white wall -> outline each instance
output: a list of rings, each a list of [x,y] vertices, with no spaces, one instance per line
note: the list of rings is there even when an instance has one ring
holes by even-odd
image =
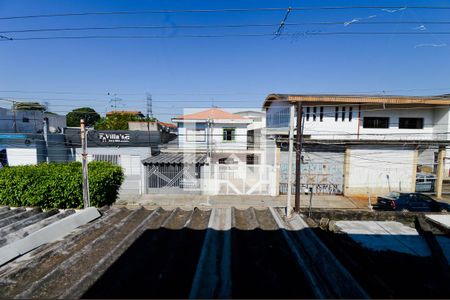
[[[212,126],[211,136],[212,144],[212,150],[234,150],[247,149],[247,124],[231,123],[213,123]],[[183,149],[193,149],[206,150],[208,143],[208,131],[207,127],[204,131],[205,135],[204,141],[194,142],[188,140],[187,129],[191,129],[195,128],[195,123],[184,123],[184,127],[178,128],[178,133],[179,147]],[[223,128],[235,128],[235,141],[223,141]]]
[[[389,117],[390,126],[386,129],[379,129],[363,128],[363,123],[361,118],[360,139],[373,139],[394,140],[398,139],[407,140],[433,140],[434,109],[404,109],[383,110],[371,111],[362,111],[361,116],[364,117]],[[424,129],[399,129],[399,118],[404,118],[424,118]],[[381,135],[379,136],[374,136],[373,134]],[[370,108],[365,109],[369,110]]]
[[[393,147],[359,146],[351,146],[350,151],[348,182],[347,195],[367,196],[369,192],[373,195],[382,195],[389,192],[389,183],[391,191],[402,191],[409,192],[413,191],[413,177],[415,177],[415,169],[414,160],[415,150],[411,148]],[[387,175],[389,175],[389,182],[387,176]]]
[[[436,138],[448,140],[450,136],[449,131],[450,133],[450,122],[449,109],[445,108],[438,108],[434,110],[434,126],[433,131],[436,137]]]
[[[345,106],[345,117],[342,121],[342,106],[339,106],[338,118],[336,122],[335,117],[335,106],[324,106],[323,119],[324,120],[320,121],[320,107],[317,107],[316,112],[316,118],[314,122],[313,107],[310,107],[309,120],[307,120],[306,113],[308,105],[304,109],[305,114],[304,121],[305,121],[304,128],[304,135],[311,135],[311,138],[318,139],[347,139],[355,138],[358,130],[358,106]],[[349,119],[349,107],[353,108],[351,121]]]
[[[6,148],[8,163],[9,166],[28,165],[32,165],[37,164],[37,149],[35,148],[30,148],[28,149],[24,148]]]
[[[313,139],[335,139],[388,140],[446,140],[450,139],[450,123],[449,108],[438,108],[414,107],[402,105],[385,107],[381,106],[361,106],[361,110],[358,105],[338,105],[338,120],[335,119],[335,110],[337,106],[329,103],[324,103],[323,121],[320,121],[320,106],[316,106],[316,120],[313,119],[313,106],[305,104],[303,109],[306,116],[307,107],[310,107],[310,116],[308,121],[305,116],[304,135],[309,135]],[[280,121],[279,125],[271,125],[267,127],[282,130],[287,134],[286,116],[287,108],[287,102],[284,106],[280,102],[267,110],[267,121],[274,120]],[[364,117],[389,117],[390,127],[385,129],[381,128],[363,128],[363,122]],[[399,118],[424,118],[424,129],[399,129]],[[349,120],[349,108],[352,107],[352,121]],[[342,121],[342,107],[345,107],[345,117]],[[358,123],[358,114],[360,110],[360,117]],[[272,129],[268,130],[269,134]]]

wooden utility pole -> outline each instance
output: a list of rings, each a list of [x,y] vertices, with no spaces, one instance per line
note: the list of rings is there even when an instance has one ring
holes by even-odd
[[[295,212],[299,212],[300,208],[300,201],[301,169],[300,165],[301,163],[302,140],[302,102],[298,102],[300,103],[297,103],[297,126],[296,147],[296,174],[295,197],[295,209],[294,207]]]
[[[83,178],[82,182],[83,190],[83,200],[84,208],[90,207],[89,188],[88,174],[87,155],[87,132],[85,128],[84,118],[80,120],[81,134],[82,158],[82,168]]]

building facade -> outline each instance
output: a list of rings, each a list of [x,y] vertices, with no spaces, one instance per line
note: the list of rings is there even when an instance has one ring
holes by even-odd
[[[293,109],[295,120],[294,127],[297,127],[297,112],[301,111],[302,156],[301,161],[301,179],[302,187],[312,187],[317,193],[334,193],[354,196],[381,195],[393,190],[408,191],[415,191],[417,172],[437,173],[437,169],[439,153],[446,149],[449,139],[449,126],[450,98],[444,96],[432,97],[337,95],[286,95],[275,94],[267,96],[264,106],[267,112],[267,134],[276,139],[281,151],[281,174],[280,192],[285,193],[287,184],[288,141],[290,114]],[[449,166],[445,163],[445,174],[449,174]]]

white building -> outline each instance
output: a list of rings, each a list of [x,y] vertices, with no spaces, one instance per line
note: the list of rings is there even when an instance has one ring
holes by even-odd
[[[244,111],[232,113],[216,108],[206,110],[173,118],[172,122],[177,123],[178,133],[177,145],[161,149],[161,154],[143,161],[147,168],[149,193],[157,193],[166,192],[179,193],[193,192],[216,195],[221,194],[275,194],[275,171],[273,165],[266,166],[265,138],[262,133],[265,128],[265,113],[256,111]]]
[[[320,193],[343,193],[347,195],[364,196],[371,194],[382,194],[392,190],[415,191],[417,171],[436,172],[438,152],[449,144],[450,108],[450,98],[445,96],[429,97],[343,95],[295,95],[273,94],[266,98],[264,108],[267,112],[267,134],[275,137],[281,150],[281,161],[282,176],[280,188],[285,190],[287,183],[287,140],[291,106],[297,112],[301,104],[303,133],[302,172],[301,181],[303,186],[310,186]],[[444,174],[449,175],[448,163]]]
[[[176,123],[178,128],[178,151],[188,153],[194,152],[199,153],[205,152],[211,154],[211,163],[246,163],[246,154],[254,155],[254,151],[248,151],[248,126],[252,123],[252,119],[243,117],[237,114],[233,114],[217,108],[214,108],[191,114],[180,116],[172,119],[172,122]]]

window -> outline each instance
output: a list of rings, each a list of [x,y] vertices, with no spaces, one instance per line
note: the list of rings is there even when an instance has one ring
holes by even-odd
[[[235,128],[224,128],[223,131],[223,141],[234,141],[235,139]]]
[[[23,117],[22,122],[25,123],[29,123],[29,118],[25,117]]]
[[[317,107],[313,107],[313,121],[317,121],[316,120]]]
[[[196,123],[194,128],[187,128],[186,131],[186,141],[189,142],[205,142],[206,140],[206,124],[202,123]]]
[[[309,121],[310,115],[310,107],[307,107],[306,110],[306,121]]]
[[[339,107],[336,107],[335,110],[335,120],[337,123],[338,119]]]
[[[349,107],[349,122],[353,121],[352,120],[353,114],[353,107]]]
[[[324,108],[322,107],[320,107],[320,122],[323,122],[324,112]]]
[[[423,129],[424,121],[424,119],[422,118],[399,118],[399,128],[402,129]]]
[[[342,107],[342,121],[346,120],[345,119],[345,115],[346,111],[345,107]]]
[[[387,117],[364,117],[363,120],[363,128],[389,128],[389,118]]]
[[[256,158],[254,154],[250,154],[246,156],[246,161],[247,165],[252,165],[257,164],[257,156]]]
[[[274,128],[287,127],[289,126],[290,114],[289,107],[285,107],[287,108],[278,109],[280,108],[272,109],[268,110],[267,115],[267,127],[270,128]]]

